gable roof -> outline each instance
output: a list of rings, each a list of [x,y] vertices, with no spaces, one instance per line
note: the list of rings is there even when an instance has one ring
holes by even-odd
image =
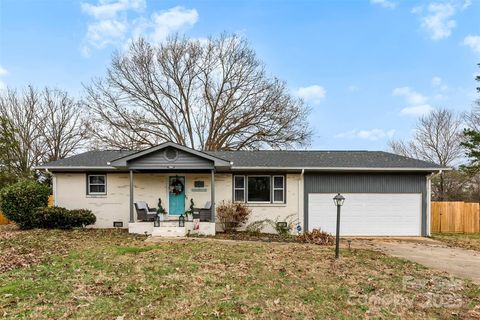
[[[203,152],[180,146],[180,149],[214,161],[215,165],[228,170],[295,170],[330,171],[410,171],[431,172],[450,169],[432,163],[381,151],[307,151],[291,150],[277,151],[273,150],[253,151],[215,151]],[[36,169],[45,169],[61,171],[72,170],[82,171],[89,170],[116,170],[130,160],[158,150],[167,146],[179,147],[171,142],[154,147],[139,152],[123,150],[90,151],[64,159],[55,161],[36,167]]]

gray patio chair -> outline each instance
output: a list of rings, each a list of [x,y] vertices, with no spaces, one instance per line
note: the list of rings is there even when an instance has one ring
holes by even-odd
[[[149,208],[148,204],[144,201],[139,201],[135,203],[134,203],[137,214],[137,220],[140,221],[154,221],[154,220],[156,216],[156,209],[152,208]]]
[[[211,211],[212,213],[211,205],[211,201],[207,201],[204,207],[202,208],[194,208],[193,211],[193,217],[195,218],[199,218],[201,222],[210,222],[211,220]]]

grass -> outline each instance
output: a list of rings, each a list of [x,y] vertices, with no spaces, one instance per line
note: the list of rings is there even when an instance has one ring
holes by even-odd
[[[446,243],[446,244],[451,246],[480,251],[480,233],[465,234],[461,233],[436,233],[432,235],[433,239],[439,240]]]
[[[457,281],[408,261],[365,250],[341,250],[341,260],[334,260],[334,248],[292,243],[240,242],[227,242],[208,239],[179,240],[150,244],[144,241],[145,237],[133,236],[117,230],[100,230],[48,231],[42,230],[20,231],[0,229],[0,264],[4,270],[0,276],[0,318],[56,319],[61,318],[86,319],[145,319],[264,318],[269,319],[292,318],[296,319],[321,318],[355,319],[369,317],[384,319],[462,318],[479,316],[480,288],[467,281]],[[453,306],[431,304],[431,295],[445,301],[450,297],[458,302]],[[444,282],[451,285],[436,285]]]

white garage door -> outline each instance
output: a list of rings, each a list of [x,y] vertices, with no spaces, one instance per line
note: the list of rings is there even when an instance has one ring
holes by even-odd
[[[346,199],[341,209],[341,213],[340,234],[348,236],[421,236],[421,194],[352,193],[348,194],[342,194]],[[335,235],[336,229],[336,208],[332,199],[336,194],[324,193],[310,193],[308,197],[308,223],[309,231],[316,227]]]

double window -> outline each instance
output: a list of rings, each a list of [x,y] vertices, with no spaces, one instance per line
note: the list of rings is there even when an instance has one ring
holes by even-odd
[[[237,202],[260,203],[285,203],[285,177],[282,175],[234,175],[234,201]]]
[[[106,175],[104,174],[89,174],[91,175],[87,175],[87,194],[94,195],[105,195],[106,193]]]

